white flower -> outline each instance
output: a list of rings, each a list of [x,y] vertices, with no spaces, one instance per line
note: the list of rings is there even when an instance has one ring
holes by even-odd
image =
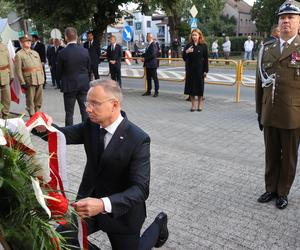
[[[7,143],[7,142],[4,136],[2,129],[0,127],[0,145],[6,145]]]
[[[32,183],[32,184],[36,198],[39,203],[46,212],[48,215],[50,219],[51,217],[51,212],[47,206],[45,200],[43,193],[40,187],[39,182],[38,180],[31,177]]]

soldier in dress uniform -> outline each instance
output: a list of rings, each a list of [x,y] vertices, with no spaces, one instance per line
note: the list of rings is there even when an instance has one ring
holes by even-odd
[[[258,198],[258,202],[264,203],[276,198],[276,207],[283,210],[288,204],[288,195],[291,187],[294,180],[296,169],[300,136],[300,38],[298,34],[298,30],[300,22],[300,10],[299,3],[293,0],[284,2],[281,6],[278,11],[280,34],[279,39],[266,42],[262,48],[259,55],[258,64],[256,86],[256,109],[260,129],[264,131],[265,151],[265,162],[266,166],[265,175],[265,187],[266,191]]]
[[[0,108],[0,118],[6,119],[8,117],[11,99],[10,87],[10,83],[13,77],[12,75],[12,71],[10,62],[9,57],[9,53],[7,48],[2,42],[0,37],[0,79],[1,99],[1,103],[3,106],[2,111]]]
[[[22,87],[26,92],[26,108],[28,111],[30,116],[33,116],[33,114],[41,109],[43,98],[43,85],[45,81],[43,69],[41,61],[39,54],[35,51],[31,49],[31,37],[27,34],[19,39],[21,44],[22,48],[15,56],[15,62],[16,72]]]

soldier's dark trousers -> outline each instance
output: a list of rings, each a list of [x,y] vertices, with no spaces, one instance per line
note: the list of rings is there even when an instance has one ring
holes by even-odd
[[[295,177],[297,163],[299,142],[300,136],[300,129],[283,129],[271,127],[264,127],[265,155],[266,168],[265,175],[265,183],[267,192],[276,192],[280,196],[287,196],[289,192]]]
[[[68,92],[64,93],[64,97],[65,117],[65,126],[73,125],[73,122],[74,108],[76,100],[77,100],[79,107],[81,115],[82,121],[84,121],[86,120],[88,116],[86,112],[86,109],[84,103],[86,100],[87,92],[85,91],[75,91],[73,92]]]

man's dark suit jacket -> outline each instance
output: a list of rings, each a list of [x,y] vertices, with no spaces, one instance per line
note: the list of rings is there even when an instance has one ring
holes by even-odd
[[[59,51],[60,51],[65,48],[61,46],[58,46],[57,50],[55,53],[55,48],[54,46],[50,48],[49,49],[47,55],[48,62],[49,66],[52,66],[50,67],[55,68],[56,66],[57,56]]]
[[[89,49],[89,41],[85,42],[84,44],[84,48],[88,49],[89,55],[91,60],[91,64],[96,65],[98,65],[100,62],[100,57],[101,53],[100,50],[100,46],[99,42],[98,42],[94,40],[92,43],[91,47]]]
[[[157,68],[158,66],[158,62],[157,58],[158,52],[158,48],[154,41],[148,47],[145,52],[143,56],[144,58],[144,67],[149,68]]]
[[[128,234],[139,233],[146,216],[146,212],[145,201],[148,197],[149,193],[150,171],[150,138],[146,133],[125,118],[123,119],[106,148],[101,157],[99,153],[100,126],[88,120],[79,124],[58,129],[62,131],[65,135],[67,144],[84,144],[85,151],[87,156],[87,161],[78,193],[78,198],[93,197],[97,198],[106,197],[110,199],[112,206],[112,213],[97,215],[96,219],[104,231],[112,233],[123,233]]]
[[[38,52],[39,55],[42,63],[46,63],[46,49],[44,44],[38,41],[37,41],[34,47],[33,46],[33,51],[34,49],[37,53]]]
[[[79,91],[88,91],[89,87],[89,83],[90,79],[89,80],[90,67],[91,63],[90,62],[90,58],[87,50],[80,45],[74,43],[70,43],[62,50],[58,54],[57,60],[56,71],[57,79],[61,81],[61,91],[65,93]]]
[[[123,55],[122,48],[119,44],[116,44],[114,50],[112,50],[111,45],[108,46],[107,51],[107,59],[108,61],[113,60],[117,61],[116,62],[116,64],[109,64],[110,69],[111,67],[115,68],[119,68],[121,67],[122,53]]]

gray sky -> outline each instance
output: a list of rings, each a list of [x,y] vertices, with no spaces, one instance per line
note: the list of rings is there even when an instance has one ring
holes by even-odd
[[[255,1],[256,0],[243,0],[252,6]]]

